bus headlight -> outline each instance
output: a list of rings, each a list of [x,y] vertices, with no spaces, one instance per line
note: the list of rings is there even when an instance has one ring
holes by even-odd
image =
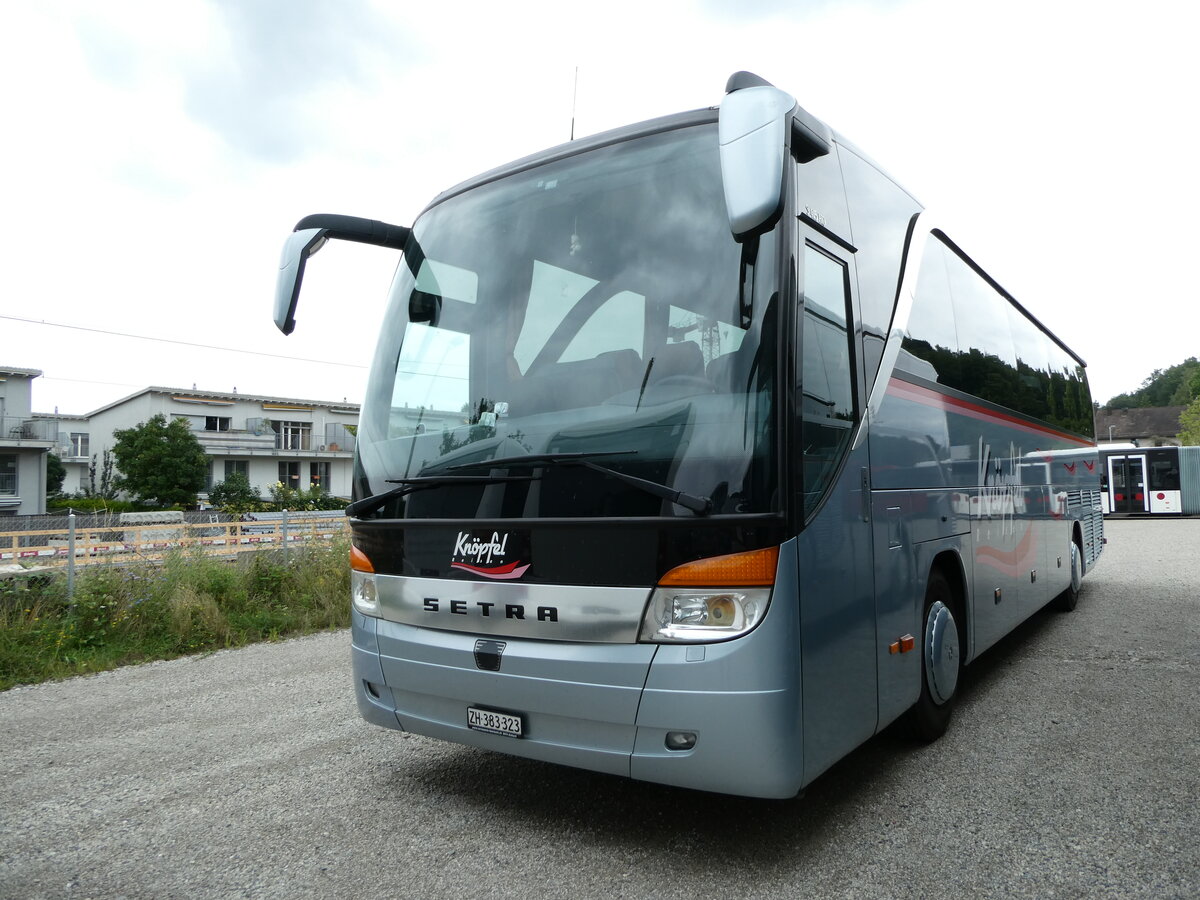
[[[374,567],[368,556],[356,546],[351,546],[350,551],[351,585],[352,602],[355,609],[363,615],[379,617],[378,594]]]
[[[639,640],[651,642],[690,642],[724,640],[744,634],[752,630],[764,616],[770,599],[770,588],[716,589],[702,590],[659,587],[652,594],[642,621]]]
[[[364,615],[377,617],[379,613],[379,606],[375,574],[351,570],[351,591],[354,608]]]
[[[647,642],[709,642],[731,639],[753,630],[766,614],[775,580],[779,548],[773,547],[692,561],[673,568],[662,576],[647,605],[639,633],[639,640]]]

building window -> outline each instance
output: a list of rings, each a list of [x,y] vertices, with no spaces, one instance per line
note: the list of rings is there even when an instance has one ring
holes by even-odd
[[[15,496],[17,492],[17,456],[13,454],[0,454],[0,495],[10,495]]]
[[[310,487],[314,487],[325,490],[327,493],[330,489],[330,464],[327,462],[312,462],[310,465]]]
[[[231,417],[205,416],[205,431],[229,431],[231,427]]]
[[[236,473],[244,476],[248,479],[248,466],[249,464],[247,460],[238,460],[228,459],[224,461],[224,476],[227,480],[231,475]]]
[[[89,434],[85,433],[70,433],[71,448],[70,455],[73,457],[88,457],[90,450],[90,441]]]
[[[279,482],[287,487],[298,490],[300,489],[300,462],[280,462],[278,466]]]
[[[325,429],[325,439],[326,449],[333,452],[342,451],[353,451],[355,446],[355,438],[353,432],[342,423],[327,423]]]
[[[310,450],[312,423],[289,421],[273,422],[273,427],[278,436],[277,448],[287,450]]]

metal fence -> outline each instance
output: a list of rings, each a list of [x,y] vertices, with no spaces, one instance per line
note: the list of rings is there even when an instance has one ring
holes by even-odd
[[[348,519],[339,511],[335,513],[286,513],[260,514],[255,521],[221,521],[223,516],[203,514],[206,518],[197,521],[194,515],[182,522],[148,525],[122,523],[115,517],[78,516],[36,518],[53,519],[55,524],[35,529],[0,532],[0,572],[66,568],[73,572],[76,567],[116,561],[158,561],[171,552],[186,550],[217,556],[233,557],[241,553],[271,547],[286,549],[295,545],[349,534]]]

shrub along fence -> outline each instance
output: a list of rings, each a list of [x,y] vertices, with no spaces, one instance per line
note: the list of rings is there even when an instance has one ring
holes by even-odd
[[[0,689],[132,664],[347,626],[351,615],[347,537],[322,538],[342,525],[327,519],[306,535],[293,533],[297,525],[289,520],[285,545],[282,521],[266,524],[274,533],[240,534],[229,524],[219,533],[167,535],[163,526],[139,528],[129,541],[79,537],[76,550],[84,564],[77,574],[66,568],[69,558],[41,556],[42,565],[28,568],[0,565]],[[248,528],[264,529],[264,524],[242,523]],[[261,547],[265,552],[246,553],[244,549]]]

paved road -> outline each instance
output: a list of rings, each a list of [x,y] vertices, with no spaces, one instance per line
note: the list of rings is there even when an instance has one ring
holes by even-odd
[[[934,746],[917,748],[885,733],[819,778],[804,798],[785,802],[749,801],[660,788],[471,750],[370,727],[359,720],[349,697],[347,635],[340,633],[150,665],[0,694],[0,897],[98,897],[628,897],[1200,897],[1200,728],[1197,724],[1200,617],[1200,521],[1110,521],[1109,545],[1074,614],[1041,613],[970,668],[952,732]]]

